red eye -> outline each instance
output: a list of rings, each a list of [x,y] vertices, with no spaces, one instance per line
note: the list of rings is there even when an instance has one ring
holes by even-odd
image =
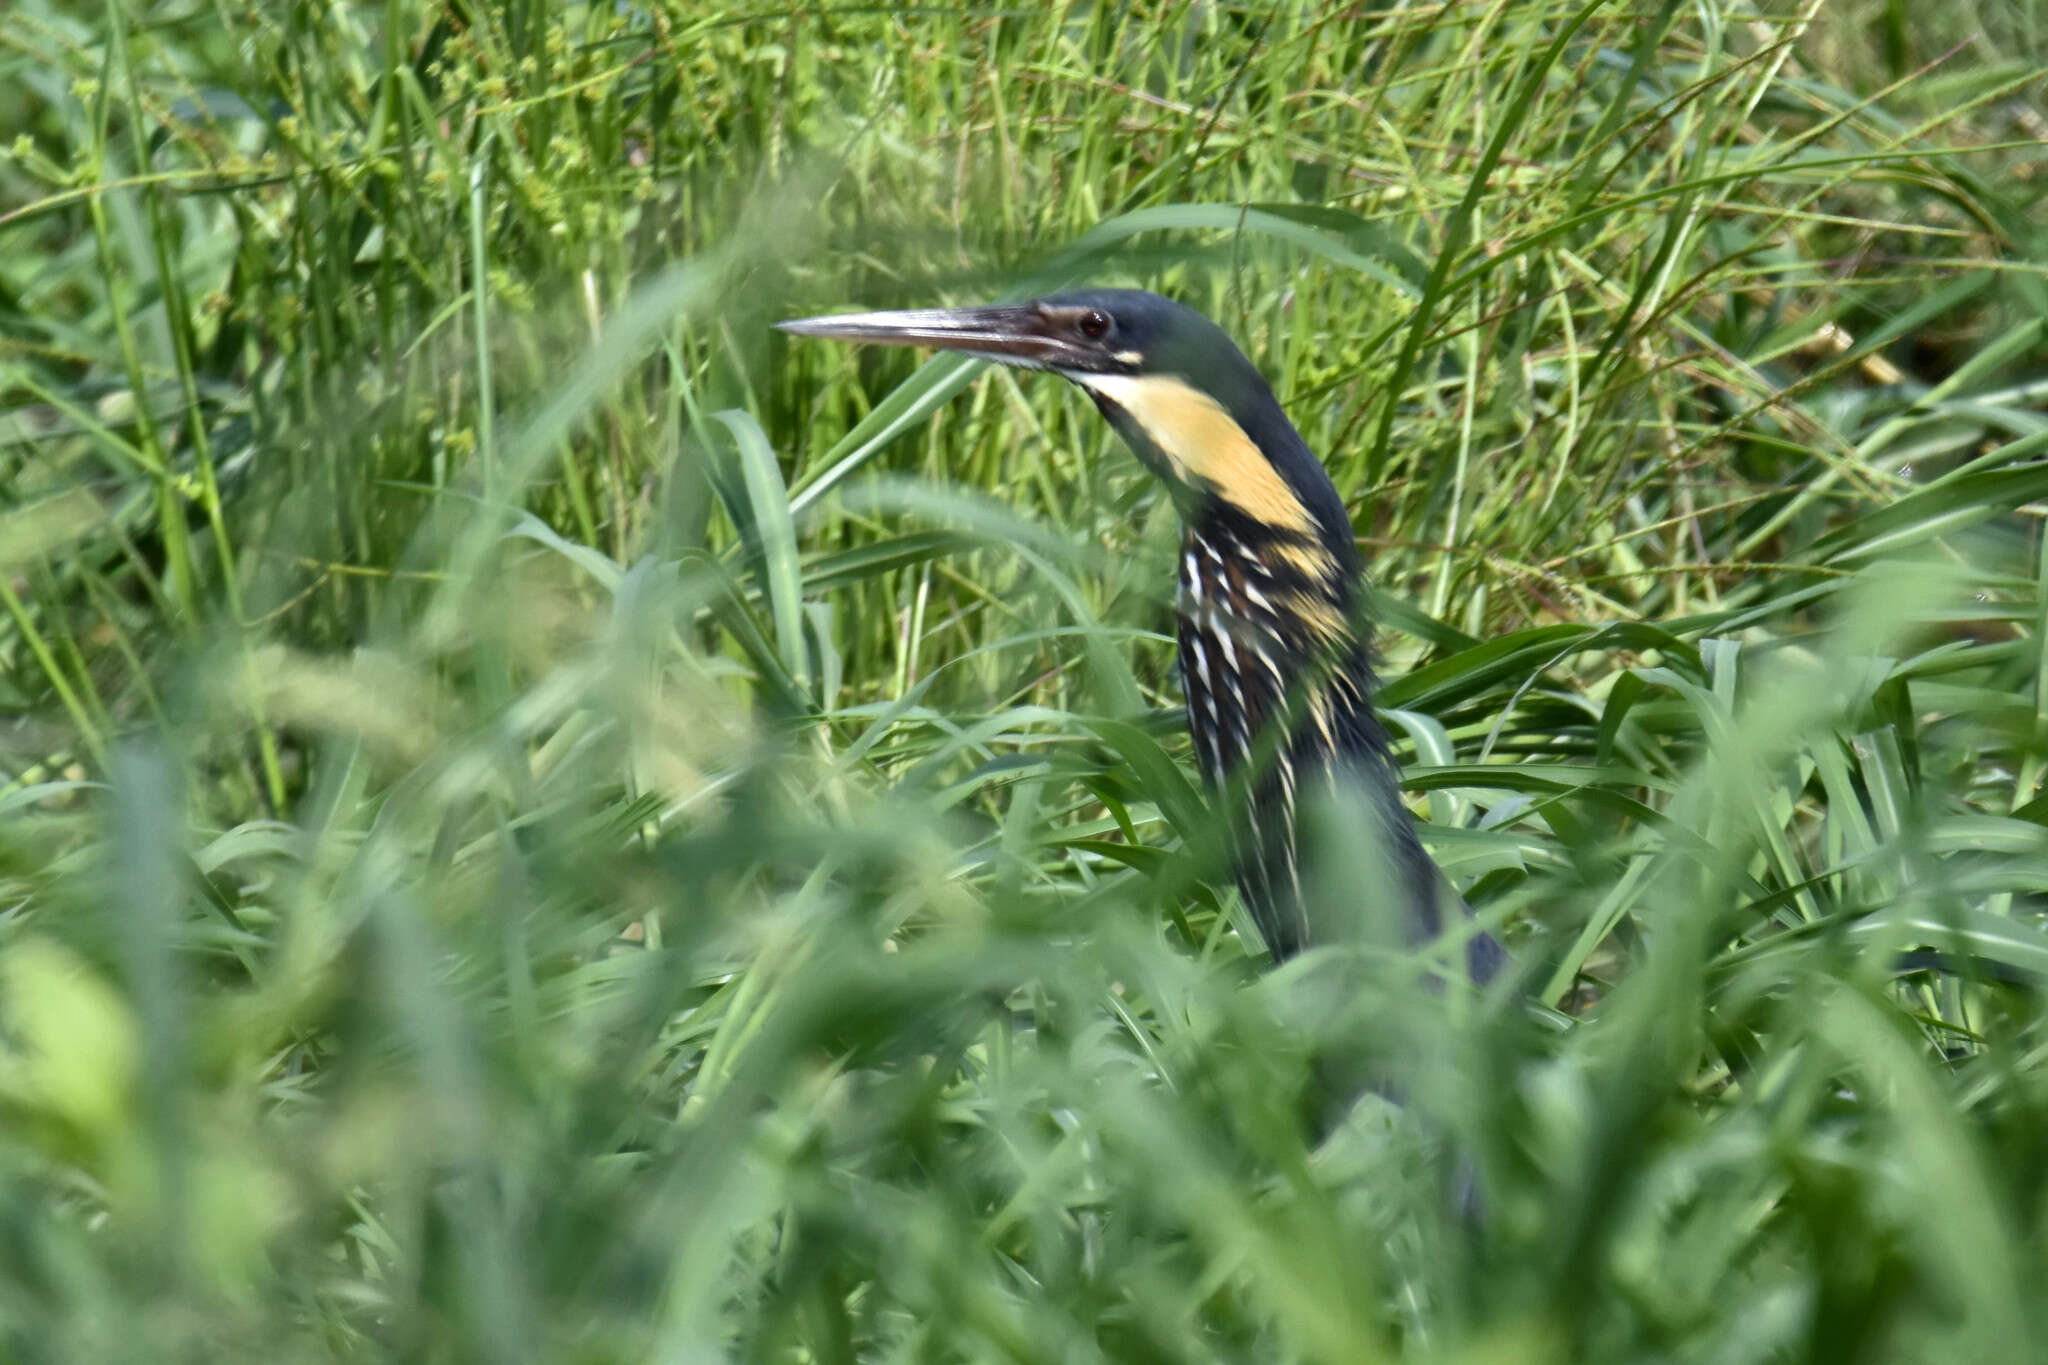
[[[1091,309],[1082,315],[1077,324],[1080,332],[1088,338],[1098,340],[1107,335],[1111,328],[1111,320],[1107,314],[1099,310]]]

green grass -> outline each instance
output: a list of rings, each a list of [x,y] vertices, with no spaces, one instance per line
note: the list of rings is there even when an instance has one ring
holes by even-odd
[[[2048,504],[2048,11],[2035,1],[1784,3],[877,7],[10,0],[0,11],[0,955],[0,1341],[13,1359],[551,1361],[1887,1361],[2027,1359],[2044,1332],[2048,743],[2041,509]],[[1269,973],[1243,952],[1179,722],[1169,634],[1173,509],[1082,400],[1046,378],[795,341],[766,324],[804,312],[993,299],[1081,280],[1145,284],[1204,307],[1254,355],[1349,499],[1382,596],[1387,690],[1429,846],[1512,947],[1520,976],[1489,999],[1428,987],[1428,955],[1331,948]],[[1384,1073],[1390,1094],[1318,1140],[1318,1056]],[[1363,877],[1339,836],[1318,863],[1325,894],[1349,901]],[[1944,953],[1958,974],[1895,971],[1906,950]]]

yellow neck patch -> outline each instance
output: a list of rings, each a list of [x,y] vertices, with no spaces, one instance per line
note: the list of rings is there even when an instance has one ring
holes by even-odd
[[[1177,475],[1195,487],[1209,489],[1262,524],[1298,533],[1314,542],[1319,530],[1310,513],[1251,438],[1214,399],[1177,378],[1164,375],[1075,375],[1071,378],[1124,410],[1171,463]]]

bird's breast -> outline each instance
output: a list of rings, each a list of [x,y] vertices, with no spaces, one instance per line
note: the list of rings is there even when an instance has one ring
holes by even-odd
[[[1182,544],[1177,603],[1180,659],[1189,722],[1203,771],[1215,782],[1247,762],[1267,764],[1291,783],[1296,765],[1344,750],[1349,719],[1366,703],[1359,677],[1364,666],[1348,620],[1350,585],[1321,571],[1298,544],[1294,556],[1279,553],[1267,532],[1246,533],[1213,524],[1191,527]]]

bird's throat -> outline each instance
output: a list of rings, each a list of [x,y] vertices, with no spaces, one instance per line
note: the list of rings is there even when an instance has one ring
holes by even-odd
[[[1069,376],[1088,391],[1137,454],[1162,475],[1197,494],[1222,500],[1258,524],[1314,541],[1318,528],[1308,507],[1250,435],[1217,400],[1177,376],[1161,374],[1120,375],[1088,374]]]

